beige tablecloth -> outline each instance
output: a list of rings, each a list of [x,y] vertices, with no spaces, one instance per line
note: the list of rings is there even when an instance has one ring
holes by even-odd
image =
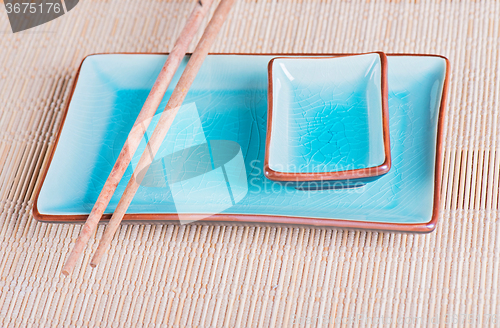
[[[442,210],[436,231],[426,235],[302,228],[123,225],[108,255],[97,269],[91,270],[88,263],[97,241],[93,238],[72,276],[65,279],[60,273],[63,262],[82,226],[36,223],[31,214],[34,189],[61,120],[61,115],[80,61],[87,54],[102,52],[169,52],[192,6],[192,1],[82,0],[77,7],[57,20],[27,31],[12,35],[4,9],[0,10],[0,327],[101,326],[116,327],[135,326],[222,327],[275,327],[336,324],[351,326],[385,323],[429,326],[451,322],[472,326],[500,324],[499,278],[500,266],[499,173],[500,37],[500,1],[288,1],[238,0],[212,52],[360,52],[373,51],[444,54],[453,65],[444,134]],[[103,235],[101,226],[96,237]]]

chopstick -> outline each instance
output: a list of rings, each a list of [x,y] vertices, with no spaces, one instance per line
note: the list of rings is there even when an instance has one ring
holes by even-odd
[[[221,0],[189,61],[182,74],[151,136],[146,148],[140,159],[128,184],[108,224],[90,264],[93,268],[97,265],[106,251],[132,200],[136,193],[145,174],[144,173],[152,162],[168,131],[194,80],[221,28],[235,0]]]
[[[213,1],[214,0],[198,0],[177,40],[147,98],[122,149],[116,162],[104,185],[92,210],[88,217],[62,270],[63,275],[69,275],[72,271],[77,261],[95,230],[107,206],[142,139],[166,91],[187,51],[188,47],[201,24]]]

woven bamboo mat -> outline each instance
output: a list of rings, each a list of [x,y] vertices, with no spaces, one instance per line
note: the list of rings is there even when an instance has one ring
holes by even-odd
[[[101,52],[168,52],[192,7],[192,2],[108,0],[104,1],[85,0],[63,17],[28,31],[12,34],[4,10],[0,13],[0,327],[102,326],[253,327],[319,326],[338,325],[348,326],[384,324],[415,326],[443,325],[450,323],[470,327],[500,325],[500,222],[499,218],[500,128],[500,2],[496,1],[303,1],[239,0],[212,51],[217,52],[360,52],[373,51],[444,54],[452,61],[450,94],[445,121],[442,212],[436,232],[424,235],[300,228],[123,225],[107,257],[95,271],[88,264],[97,239],[93,239],[71,278],[64,278],[59,270],[82,226],[36,223],[31,214],[34,189],[61,120],[62,111],[80,60],[87,54]],[[101,226],[96,237],[103,235]]]

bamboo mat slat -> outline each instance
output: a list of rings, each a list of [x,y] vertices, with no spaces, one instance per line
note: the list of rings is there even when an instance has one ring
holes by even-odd
[[[348,53],[374,51],[442,54],[449,58],[452,66],[449,99],[444,127],[442,209],[437,229],[429,235],[419,235],[308,228],[122,225],[107,255],[96,270],[89,269],[90,256],[104,230],[100,226],[72,276],[64,279],[59,270],[82,226],[36,223],[31,214],[33,193],[52,145],[79,63],[86,54],[105,52],[168,52],[191,10],[191,1],[84,0],[69,13],[50,23],[12,35],[6,15],[0,16],[0,327],[106,326],[209,327],[371,326],[382,324],[415,326],[444,325],[458,317],[458,326],[500,326],[500,222],[499,218],[500,156],[500,1],[402,1],[238,0],[215,45],[212,52]]]

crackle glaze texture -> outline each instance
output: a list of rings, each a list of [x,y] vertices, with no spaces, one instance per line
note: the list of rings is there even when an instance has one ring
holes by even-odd
[[[385,161],[382,118],[381,65],[380,54],[373,53],[363,55],[334,58],[277,58],[272,63],[272,107],[273,115],[269,154],[269,168],[275,171],[291,173],[324,172],[335,172],[380,166]]]
[[[164,143],[164,153],[212,140],[225,140],[238,143],[245,162],[248,187],[246,195],[234,205],[226,209],[221,213],[287,216],[397,223],[424,223],[430,220],[433,208],[437,124],[446,66],[445,60],[439,57],[401,56],[388,57],[389,102],[392,166],[390,172],[376,181],[361,188],[349,190],[303,191],[277,184],[264,177],[263,172],[266,132],[267,94],[267,64],[273,56],[223,55],[209,55],[185,100],[185,105],[194,104],[196,109],[180,111]],[[91,55],[84,62],[56,150],[41,190],[38,201],[38,210],[43,214],[67,215],[88,213],[96,199],[135,119],[167,56],[161,55],[117,55]],[[141,186],[129,209],[128,213],[176,213],[170,188]],[[133,163],[127,170],[106,211],[112,213],[132,172]],[[212,200],[194,208],[193,213],[216,212],[221,205],[217,197],[208,197]],[[171,86],[159,108],[164,106],[172,90]],[[171,85],[175,85],[179,75],[179,71]],[[181,71],[186,63],[186,58],[181,66]]]

